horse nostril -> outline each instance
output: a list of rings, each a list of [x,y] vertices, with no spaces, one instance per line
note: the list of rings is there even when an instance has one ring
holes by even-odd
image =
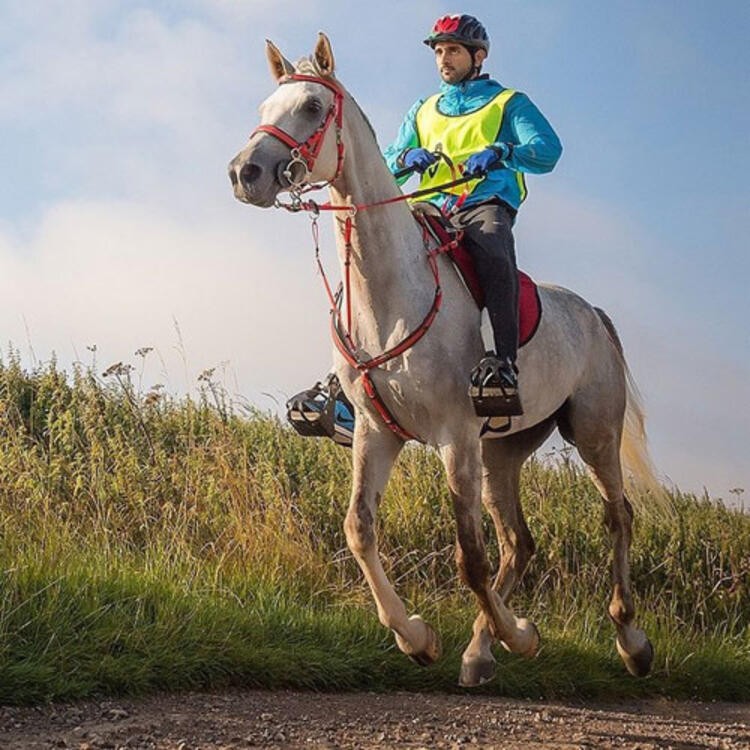
[[[240,169],[239,178],[244,187],[250,187],[260,176],[262,172],[262,168],[255,164],[247,163]]]
[[[236,170],[233,165],[230,165],[229,170],[228,168],[229,177],[233,187],[236,187],[238,183],[238,178],[236,172]]]

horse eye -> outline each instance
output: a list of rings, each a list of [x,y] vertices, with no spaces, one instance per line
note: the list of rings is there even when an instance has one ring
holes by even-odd
[[[312,97],[305,101],[304,106],[305,111],[311,114],[318,114],[322,109],[322,102],[316,97]]]

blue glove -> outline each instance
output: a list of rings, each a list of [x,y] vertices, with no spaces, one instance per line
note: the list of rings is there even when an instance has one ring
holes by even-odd
[[[487,148],[483,150],[473,154],[468,158],[464,164],[464,168],[463,175],[468,176],[480,177],[487,174],[490,169],[501,161],[501,155],[498,150],[491,148]]]
[[[404,167],[412,169],[421,174],[430,166],[436,162],[437,158],[429,151],[421,147],[409,149],[405,154],[402,159]]]

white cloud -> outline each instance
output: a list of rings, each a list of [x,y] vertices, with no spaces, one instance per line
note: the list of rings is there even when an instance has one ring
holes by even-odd
[[[119,360],[134,362],[133,351],[144,346],[156,346],[165,362],[171,387],[180,393],[193,386],[198,372],[229,361],[229,370],[242,395],[258,401],[263,390],[287,394],[326,372],[329,358],[326,305],[310,259],[306,263],[298,252],[286,254],[285,242],[297,247],[309,241],[305,227],[289,219],[277,228],[273,238],[253,230],[252,209],[247,209],[245,230],[212,226],[194,227],[137,205],[84,202],[58,205],[45,217],[36,235],[23,248],[0,236],[0,318],[7,323],[2,337],[25,352],[27,336],[37,358],[45,360],[55,351],[64,366],[80,357],[88,363],[87,346],[96,344],[100,368]],[[187,380],[174,324],[176,319],[183,337],[188,367]],[[151,379],[163,381],[163,374],[155,371]]]

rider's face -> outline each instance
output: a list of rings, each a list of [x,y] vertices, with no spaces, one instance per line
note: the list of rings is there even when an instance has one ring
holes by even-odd
[[[463,45],[451,42],[440,42],[434,45],[435,58],[438,71],[443,81],[453,84],[461,82],[471,74],[474,66],[471,53]],[[479,50],[475,53],[477,57],[477,65],[480,65],[485,56],[484,50]]]

